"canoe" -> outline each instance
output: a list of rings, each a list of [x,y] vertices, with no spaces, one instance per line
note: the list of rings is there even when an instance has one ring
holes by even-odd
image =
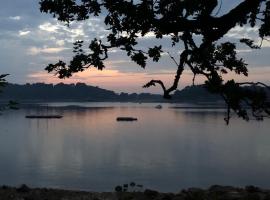
[[[63,117],[64,116],[58,115],[29,115],[25,116],[26,118],[35,119],[53,119],[54,118],[59,119]]]

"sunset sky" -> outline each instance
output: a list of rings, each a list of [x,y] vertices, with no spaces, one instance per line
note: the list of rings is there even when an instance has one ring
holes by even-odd
[[[160,88],[143,89],[142,86],[148,81],[152,79],[161,79],[168,85],[172,82],[176,67],[168,55],[164,54],[160,63],[148,62],[146,69],[142,69],[130,60],[125,53],[117,49],[113,49],[109,54],[110,58],[106,62],[106,69],[102,71],[98,71],[92,68],[82,73],[75,74],[71,79],[61,80],[43,70],[47,64],[56,62],[60,59],[67,61],[72,57],[72,43],[77,40],[85,40],[85,44],[95,37],[102,39],[106,37],[107,31],[102,22],[101,18],[92,18],[86,21],[78,23],[73,23],[69,28],[63,24],[53,19],[51,15],[40,13],[39,8],[38,0],[12,0],[10,1],[0,1],[0,73],[9,73],[8,81],[15,83],[40,82],[53,83],[66,82],[64,83],[84,82],[88,84],[116,91],[133,92],[148,92],[161,93]],[[270,51],[270,42],[265,41],[261,50],[250,50],[246,47],[242,45],[238,45],[239,55],[243,57],[249,65],[250,76],[247,78],[241,77],[237,79],[254,81],[258,80],[266,83],[270,83],[269,79],[270,71],[269,63]],[[155,39],[154,35],[148,34],[145,38],[141,38],[139,45],[142,47],[151,47],[155,44],[160,44],[174,56],[182,49],[172,48],[169,39],[159,40]],[[236,27],[227,34],[225,39],[229,39],[235,42],[243,37],[250,38],[256,38],[257,32],[257,28],[246,28]],[[241,1],[231,0],[223,0],[222,8],[219,14],[225,13],[231,8]],[[181,88],[192,83],[192,74],[186,70],[178,88]],[[198,76],[196,83],[204,82],[202,78]],[[259,43],[261,41],[255,40]]]

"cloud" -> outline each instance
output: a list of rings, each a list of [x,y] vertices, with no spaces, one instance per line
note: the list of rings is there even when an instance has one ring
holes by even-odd
[[[35,31],[39,33],[39,34],[43,34],[46,33],[48,37],[49,36],[53,36],[55,39],[60,40],[65,40],[71,43],[75,42],[77,40],[84,40],[88,38],[88,35],[92,35],[93,33],[87,29],[87,24],[83,23],[73,23],[68,27],[64,24],[54,20],[50,20],[52,21],[48,21],[44,22],[38,26],[38,30]],[[86,30],[87,32],[89,34],[86,34]]]
[[[21,20],[21,16],[10,16],[9,19],[17,21]]]
[[[236,27],[230,30],[226,35],[227,37],[236,39],[247,38],[252,38],[250,39],[257,37],[258,37],[258,29],[260,29],[256,26],[252,28],[253,27],[244,27],[236,26]]]
[[[56,40],[56,45],[60,46],[64,46],[65,44],[65,40],[58,40],[57,42]]]
[[[261,47],[264,48],[270,47],[270,40],[263,40]],[[258,44],[259,46],[261,42],[258,42]],[[269,49],[268,48],[268,50],[269,50]]]
[[[59,29],[60,28],[59,24],[53,25],[53,24],[49,22],[46,22],[44,23],[40,25],[39,24],[39,29],[43,31],[52,32],[56,33]]]
[[[249,53],[253,51],[252,49],[239,49],[235,51],[240,54]]]
[[[94,38],[106,39],[108,32],[107,28],[104,24],[104,14],[100,17],[92,17],[85,21],[73,23],[68,27],[63,23],[56,20],[49,14],[40,13],[39,8],[38,0],[14,0],[0,2],[0,61],[1,71],[11,74],[10,81],[19,83],[54,80],[54,83],[63,81],[43,71],[45,66],[51,63],[55,63],[60,59],[67,62],[72,58],[72,43],[77,40],[85,40],[85,48],[88,48],[89,42]],[[147,63],[146,69],[142,69],[127,56],[125,51],[117,49],[112,49],[109,53],[109,59],[105,61],[106,70],[101,72],[95,72],[92,68],[84,74],[76,74],[70,79],[64,80],[68,82],[84,82],[119,91],[124,91],[131,92],[144,90],[140,87],[151,79],[162,79],[169,87],[173,80],[177,69],[174,63],[165,52],[169,52],[179,61],[179,52],[183,49],[182,45],[171,47],[171,40],[167,37],[161,39],[156,39],[154,33],[150,32],[143,38],[139,36],[137,48],[146,49],[150,47],[162,45],[164,52],[159,63],[155,63],[150,60]],[[262,66],[265,69],[269,68],[270,45],[270,41],[264,41],[261,50],[251,50],[242,44],[239,47],[238,53],[250,64],[250,68],[256,69]],[[249,28],[235,27],[223,39],[227,41],[238,42],[240,38],[244,37],[254,39],[257,44],[261,44],[258,38],[258,28]],[[224,4],[224,9],[220,11],[220,15],[225,13],[239,3],[241,0],[227,0]],[[192,76],[188,70],[181,80],[181,87],[191,83]],[[257,80],[269,79],[269,70],[256,75]],[[160,88],[156,87],[146,91],[153,91],[160,92]],[[251,77],[255,71],[251,70]],[[200,41],[200,37],[196,40]]]
[[[35,47],[30,47],[28,50],[28,54],[31,55],[35,55],[44,53],[47,54],[53,54],[61,52],[69,48],[57,47],[51,48],[45,47],[41,48]]]
[[[19,31],[19,36],[23,36],[27,35],[32,31],[21,31],[23,30]]]

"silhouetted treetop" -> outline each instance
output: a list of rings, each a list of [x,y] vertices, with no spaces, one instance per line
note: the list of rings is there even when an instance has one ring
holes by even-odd
[[[152,80],[143,87],[159,85],[163,88],[165,98],[170,98],[172,92],[177,89],[179,81],[184,70],[191,70],[194,75],[194,80],[197,75],[203,75],[206,79],[206,86],[210,92],[220,94],[228,105],[228,114],[226,121],[230,119],[230,110],[232,109],[241,117],[248,121],[249,117],[246,106],[251,108],[253,116],[259,119],[270,114],[269,103],[264,91],[248,90],[244,86],[259,85],[269,89],[265,84],[252,82],[238,83],[234,80],[224,81],[224,74],[231,72],[241,75],[248,76],[247,63],[237,55],[237,44],[225,40],[224,36],[233,28],[237,26],[250,27],[257,30],[257,37],[262,41],[270,36],[270,0],[244,0],[224,14],[219,13],[220,8],[226,3],[216,0],[79,0],[40,0],[40,11],[53,14],[55,18],[68,24],[74,21],[82,21],[94,16],[104,17],[104,23],[109,31],[105,42],[95,38],[90,42],[88,51],[85,51],[83,41],[74,42],[74,56],[68,65],[62,61],[47,66],[46,71],[55,72],[61,78],[70,77],[73,73],[82,71],[92,66],[101,70],[105,67],[104,62],[108,57],[108,51],[112,48],[119,48],[127,53],[130,59],[145,69],[148,58],[158,63],[163,52],[162,45],[157,44],[145,50],[139,47],[138,39],[150,33],[155,35],[156,39],[170,38],[176,52],[180,51],[178,59],[166,51],[177,67],[174,81],[171,87],[166,87],[161,80]],[[238,41],[253,49],[259,49],[260,45],[254,42],[254,38],[242,38]]]
[[[6,76],[8,76],[8,74],[0,74],[0,94],[2,91],[2,89],[7,83],[5,79]]]
[[[8,108],[13,109],[18,109],[17,104],[19,103],[10,100],[9,99],[8,104],[0,105],[0,115],[2,114],[1,111],[2,111]],[[8,86],[8,84],[5,78],[10,74],[0,74],[0,97],[2,97],[2,94],[1,94],[4,89],[4,86],[5,88],[7,84]]]
[[[51,84],[39,83],[34,83],[30,84],[28,83],[24,85],[8,83],[3,89],[3,93],[1,95],[0,101],[6,102],[10,99],[14,99],[17,101],[27,103],[37,102],[60,101],[79,101],[86,102],[84,101],[105,102],[129,102],[127,101],[136,102],[154,102],[167,101],[160,95],[145,93],[138,94],[134,93],[131,94],[125,93],[118,94],[113,91],[108,90],[104,89],[94,86],[87,85],[83,83],[69,84],[59,83],[55,85]]]

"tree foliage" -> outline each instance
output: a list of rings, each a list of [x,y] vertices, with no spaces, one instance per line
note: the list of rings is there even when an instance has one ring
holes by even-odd
[[[180,51],[178,59],[170,55],[177,67],[174,81],[171,87],[166,87],[161,80],[152,80],[143,87],[161,85],[165,98],[171,98],[171,93],[176,90],[183,71],[189,69],[194,75],[194,80],[197,75],[203,75],[207,80],[205,85],[210,92],[220,94],[228,104],[228,114],[225,120],[229,122],[231,109],[244,119],[249,120],[247,107],[251,108],[252,114],[257,120],[269,116],[270,112],[268,99],[265,91],[269,89],[265,84],[252,82],[238,83],[234,80],[224,81],[224,75],[231,72],[248,77],[247,63],[237,55],[237,44],[230,41],[224,41],[224,37],[233,27],[242,26],[256,28],[258,34],[256,39],[260,38],[262,41],[270,36],[270,0],[244,0],[226,13],[221,15],[216,15],[219,5],[219,0],[95,0],[40,0],[40,11],[50,13],[59,20],[68,24],[74,21],[82,21],[94,16],[104,16],[104,22],[109,31],[106,40],[93,39],[89,46],[90,53],[85,53],[82,41],[77,41],[74,45],[74,56],[69,64],[61,61],[55,64],[51,64],[46,67],[47,72],[54,72],[61,78],[71,77],[73,73],[82,71],[92,66],[101,70],[105,67],[104,62],[108,57],[108,51],[112,48],[119,48],[127,53],[130,58],[141,67],[145,68],[147,59],[151,59],[155,62],[160,61],[163,46],[157,45],[146,50],[138,48],[138,39],[149,33],[154,33],[157,39],[170,38],[176,52]],[[261,48],[252,38],[242,38],[238,41],[253,49]]]
[[[3,88],[7,83],[5,79],[6,76],[8,76],[8,74],[0,74],[0,94],[2,92],[1,88]]]
[[[3,106],[1,104],[0,109],[0,114],[1,116],[1,111],[2,111],[7,108],[12,109],[18,109],[17,104],[18,106],[18,103],[14,101],[9,101],[7,105]],[[2,93],[2,88],[6,86],[7,84],[7,82],[5,78],[10,74],[0,74],[0,93]]]

